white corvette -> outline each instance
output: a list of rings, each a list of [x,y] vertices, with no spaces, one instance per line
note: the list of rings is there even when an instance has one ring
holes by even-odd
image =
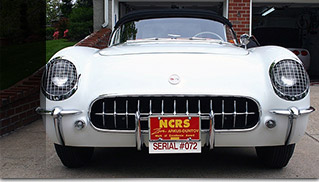
[[[236,36],[229,21],[213,12],[185,10],[166,10],[164,11],[145,11],[128,14],[116,23],[108,48],[101,50],[93,48],[76,46],[63,49],[53,56],[46,66],[46,70],[43,76],[41,90],[41,106],[36,110],[43,115],[47,134],[53,140],[58,156],[66,167],[79,167],[88,162],[93,154],[94,147],[135,147],[139,150],[149,150],[149,154],[158,153],[200,153],[203,146],[211,149],[218,147],[256,147],[257,155],[266,166],[280,168],[286,166],[293,153],[295,145],[305,132],[309,115],[315,109],[310,106],[309,85],[309,78],[301,62],[295,54],[282,47],[270,46],[247,48],[249,36],[245,35],[241,37],[241,43],[237,42]]]

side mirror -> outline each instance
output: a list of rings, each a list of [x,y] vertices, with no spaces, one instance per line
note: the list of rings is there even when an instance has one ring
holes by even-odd
[[[253,36],[249,36],[248,34],[244,34],[240,36],[240,42],[241,46],[244,46],[245,48],[245,49],[253,47],[257,47],[261,45],[260,44],[255,37],[256,36],[251,35]]]
[[[240,36],[240,44],[244,46],[245,48],[246,49],[247,49],[247,45],[248,45],[250,41],[250,36],[248,34],[244,34]]]

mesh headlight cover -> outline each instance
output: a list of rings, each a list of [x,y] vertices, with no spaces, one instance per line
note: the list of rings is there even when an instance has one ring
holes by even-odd
[[[78,82],[77,72],[76,68],[73,63],[65,59],[56,58],[48,63],[46,66],[46,70],[44,73],[42,81],[42,89],[49,100],[61,100],[65,99],[69,97],[74,93],[77,88],[77,80]]]
[[[290,60],[289,59],[285,60],[282,60],[272,65],[270,69],[270,75],[271,79],[274,89],[278,96],[284,99],[293,101],[295,100],[299,100],[303,98],[307,95],[309,88],[309,78],[302,64],[301,64],[294,60]]]

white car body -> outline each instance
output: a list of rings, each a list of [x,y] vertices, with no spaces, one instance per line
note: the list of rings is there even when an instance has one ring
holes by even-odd
[[[67,60],[75,65],[78,79],[74,92],[68,98],[55,100],[46,96],[45,91],[41,91],[41,106],[38,110],[43,116],[47,134],[54,143],[62,146],[83,147],[135,147],[139,150],[144,146],[149,147],[149,131],[140,127],[141,123],[148,122],[147,117],[153,115],[144,113],[144,121],[140,116],[139,110],[132,114],[136,120],[136,127],[132,130],[101,129],[95,126],[91,120],[92,104],[100,99],[118,97],[136,97],[140,96],[161,97],[169,97],[173,96],[184,97],[192,96],[201,97],[210,97],[245,98],[250,100],[258,106],[258,122],[251,127],[242,129],[214,129],[214,125],[207,130],[201,130],[201,143],[202,147],[206,146],[212,149],[216,147],[247,147],[270,146],[282,146],[297,143],[304,134],[307,126],[309,115],[314,109],[310,105],[310,97],[308,89],[302,98],[294,100],[283,99],[276,94],[270,75],[271,66],[282,60],[292,60],[301,65],[299,58],[287,49],[275,46],[265,46],[246,49],[234,44],[209,39],[201,40],[169,39],[147,40],[133,40],[101,50],[93,48],[76,46],[63,49],[54,55],[49,63],[59,59]],[[234,101],[234,109],[228,114],[234,117],[236,123],[236,116],[240,114]],[[210,117],[210,124],[214,124],[214,114],[212,110]],[[175,83],[168,80],[173,75],[178,78]],[[114,105],[115,111],[108,114],[116,116],[118,111]],[[199,109],[197,116],[204,118]],[[220,114],[224,123],[224,110]],[[102,113],[96,113],[96,115],[104,115],[104,108]],[[270,120],[274,125],[266,125]],[[176,115],[187,115],[187,113],[180,113]],[[174,105],[174,113],[168,113],[171,115],[176,114]]]
[[[281,99],[274,93],[269,76],[268,70],[273,61],[289,58],[299,60],[294,54],[283,48],[272,46],[268,46],[246,50],[233,45],[202,42],[181,42],[175,41],[161,43],[155,42],[131,43],[102,50],[84,47],[71,47],[62,50],[52,57],[62,57],[73,62],[81,75],[78,86],[79,88],[72,97],[64,101],[50,101],[41,94],[41,107],[51,110],[58,106],[66,110],[71,109],[79,110],[82,114],[63,116],[62,129],[63,137],[66,145],[75,146],[118,147],[132,147],[136,146],[135,132],[131,134],[121,133],[103,132],[95,130],[90,123],[88,115],[90,104],[97,98],[101,96],[114,95],[199,95],[224,96],[239,96],[250,97],[258,101],[262,113],[258,126],[250,131],[231,131],[215,132],[215,147],[236,146],[257,146],[284,145],[287,135],[288,121],[287,116],[282,116],[270,113],[270,110],[277,109],[286,110],[293,106],[303,110],[310,107],[310,98],[309,94],[301,100],[292,102]],[[295,144],[303,135],[307,125],[309,115],[304,115],[296,119],[290,142]],[[55,143],[59,143],[56,134],[52,116],[45,116],[47,134]],[[171,74],[178,74],[182,80],[179,85],[173,85],[167,81]],[[80,131],[75,128],[73,123],[78,120],[82,120],[86,123],[86,127]],[[265,122],[271,119],[277,121],[277,127],[270,129],[265,126]],[[148,147],[148,134],[142,134],[143,141]],[[193,50],[191,54],[185,49]]]

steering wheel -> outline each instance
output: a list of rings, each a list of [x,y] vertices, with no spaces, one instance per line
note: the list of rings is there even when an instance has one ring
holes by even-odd
[[[212,32],[202,32],[198,33],[192,37],[198,37],[200,35],[205,34],[209,34],[214,35],[220,39],[220,40],[224,41],[224,40],[221,36],[216,33]]]

